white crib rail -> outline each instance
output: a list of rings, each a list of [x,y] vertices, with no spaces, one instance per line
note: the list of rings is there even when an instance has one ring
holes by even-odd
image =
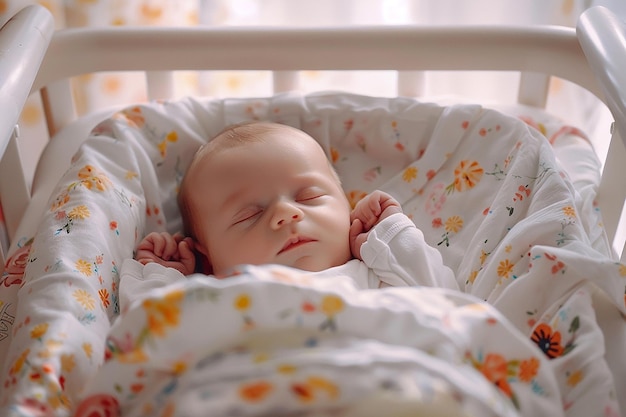
[[[54,31],[54,23],[51,15],[45,8],[32,6],[22,10],[5,23],[0,32],[0,157],[0,195],[9,236],[11,240],[29,200],[29,186],[26,182],[19,152],[18,141],[19,131],[17,124],[20,114],[30,92],[34,79]],[[5,263],[3,249],[0,245],[0,274]]]
[[[599,196],[602,200],[603,216],[610,239],[613,239],[617,231],[625,227],[623,214],[626,195],[626,126],[626,74],[626,23],[620,20],[607,9],[603,7],[594,7],[582,15],[577,27],[577,33],[591,69],[599,81],[605,102],[609,108],[615,120],[612,131],[612,139],[605,165],[605,170],[600,187]],[[621,259],[626,261],[626,249],[621,252]]]
[[[368,27],[300,29],[206,28],[181,29],[133,28],[74,29],[56,32],[35,83],[35,90],[72,76],[101,71],[146,71],[158,74],[158,82],[149,77],[148,91],[151,98],[167,98],[160,95],[171,90],[162,86],[168,83],[163,72],[178,70],[274,70],[275,91],[283,91],[297,87],[297,70],[400,70],[399,82],[402,93],[419,94],[423,88],[420,82],[420,71],[437,70],[470,70],[519,71],[530,74],[522,79],[521,102],[543,105],[546,96],[547,84],[550,75],[570,80],[599,95],[598,86],[587,65],[573,29],[560,27]],[[50,105],[47,112],[52,134],[73,118],[71,94],[64,93],[66,102],[60,105],[55,92],[54,108]],[[53,84],[56,91],[60,86]]]

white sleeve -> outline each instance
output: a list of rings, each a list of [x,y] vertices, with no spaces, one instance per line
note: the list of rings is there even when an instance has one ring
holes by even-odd
[[[457,282],[451,269],[443,264],[443,260],[439,251],[426,243],[423,234],[407,216],[401,213],[397,213],[386,218],[374,227],[370,232],[366,241],[361,248],[361,257],[368,267],[372,269],[382,282],[390,286],[426,286],[459,289]]]
[[[120,311],[125,312],[133,301],[143,298],[150,290],[168,285],[185,279],[184,275],[175,269],[165,267],[156,263],[149,263],[144,265],[133,259],[124,259],[120,273],[119,296],[119,301]]]

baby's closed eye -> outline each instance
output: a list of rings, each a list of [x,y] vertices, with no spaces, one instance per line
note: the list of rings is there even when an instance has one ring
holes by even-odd
[[[311,202],[317,199],[326,195],[326,192],[322,189],[318,187],[308,187],[298,192],[295,199],[298,202]]]
[[[263,212],[262,208],[258,206],[250,206],[238,211],[233,218],[232,224],[234,225],[242,223],[254,219],[258,216]]]

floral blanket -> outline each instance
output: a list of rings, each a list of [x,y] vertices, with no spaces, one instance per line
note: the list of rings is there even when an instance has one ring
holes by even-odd
[[[0,414],[9,416],[68,415],[92,406],[142,415],[175,415],[187,405],[207,403],[230,415],[305,410],[315,413],[386,409],[448,413],[592,416],[621,415],[617,382],[626,375],[624,316],[626,266],[614,260],[603,236],[600,215],[593,205],[593,192],[586,194],[575,189],[546,138],[564,141],[581,135],[562,126],[532,119],[532,123],[475,105],[440,106],[403,98],[385,99],[334,93],[323,95],[283,95],[267,98],[157,102],[125,109],[96,127],[58,184],[41,219],[16,243],[0,288],[2,315]],[[182,230],[176,199],[177,186],[196,148],[228,124],[261,119],[289,124],[307,131],[323,145],[353,203],[374,188],[392,193],[454,272],[462,292],[454,295],[437,289],[413,288],[358,293],[339,276],[334,284],[306,282],[306,276],[255,270],[224,284],[197,278],[153,294],[120,316],[118,294],[121,267],[145,232]],[[209,379],[214,372],[224,378]]]
[[[184,416],[303,415],[423,415],[448,415],[515,416],[519,411],[527,415],[558,415],[561,411],[560,393],[548,358],[494,309],[482,301],[456,291],[428,288],[391,288],[360,291],[349,277],[312,278],[305,272],[278,266],[249,267],[237,271],[237,276],[219,281],[199,274],[183,282],[155,290],[138,300],[114,323],[107,340],[106,361],[83,394],[75,416],[89,416],[107,406],[129,416],[153,415],[158,410]],[[168,275],[163,266],[163,272],[151,270],[153,275]]]

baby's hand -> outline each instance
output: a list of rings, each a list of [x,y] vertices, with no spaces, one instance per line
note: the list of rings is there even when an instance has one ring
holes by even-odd
[[[193,240],[188,237],[184,237],[178,233],[173,236],[166,232],[158,233],[153,231],[143,239],[138,246],[135,257],[137,261],[143,264],[154,262],[164,266],[173,268],[179,271],[185,275],[189,275],[195,271],[196,258],[195,257]]]
[[[366,240],[371,228],[390,215],[397,213],[402,213],[401,205],[392,197],[388,194],[377,189],[358,202],[351,214],[351,224],[349,236],[351,250],[354,257],[362,260],[360,249],[362,245]]]

